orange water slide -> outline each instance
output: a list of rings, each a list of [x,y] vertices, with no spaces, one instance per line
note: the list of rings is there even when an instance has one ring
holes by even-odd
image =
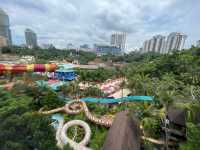
[[[13,74],[28,72],[53,72],[57,69],[57,65],[55,64],[27,64],[29,65],[21,64],[16,64],[12,65],[8,64],[0,64],[0,74],[9,73],[15,73]]]

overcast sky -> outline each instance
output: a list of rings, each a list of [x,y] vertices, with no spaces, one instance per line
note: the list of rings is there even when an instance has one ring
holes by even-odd
[[[177,31],[178,32],[182,32],[188,35],[186,45],[187,48],[200,39],[200,0],[0,0],[0,7],[6,11],[10,18],[10,23],[11,25],[13,44],[20,44],[25,43],[24,34],[25,28],[30,28],[36,32],[38,36],[39,43],[52,43],[59,48],[66,47],[68,42],[78,46],[82,44],[107,43],[110,39],[110,35],[115,32],[127,32],[127,44],[129,51],[142,46],[143,41],[150,38],[154,35],[159,34],[167,35],[171,32]]]

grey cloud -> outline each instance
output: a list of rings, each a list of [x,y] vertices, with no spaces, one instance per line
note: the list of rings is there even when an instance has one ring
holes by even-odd
[[[124,32],[131,33],[135,32],[133,26],[132,22],[131,24],[126,20],[122,17],[124,16],[119,14],[114,14],[113,12],[113,14],[106,11],[104,12],[96,15],[96,21],[97,25],[101,28],[109,31],[113,31]]]
[[[198,39],[200,32],[198,29],[200,22],[198,18],[198,10],[200,9],[199,0],[147,0],[139,1],[141,0],[85,0],[83,1],[77,0],[5,0],[0,0],[0,6],[8,13],[10,17],[13,40],[16,44],[20,44],[24,38],[24,29],[28,27],[33,29],[38,34],[39,42],[42,43],[52,43],[59,47],[66,47],[67,43],[81,44],[86,43],[92,45],[93,43],[104,42],[109,42],[110,34],[114,32],[126,32],[128,35],[127,43],[130,49],[141,46],[143,41],[147,38],[149,38],[155,34],[167,34],[173,31],[179,31],[187,33],[190,39],[188,45],[193,41]]]

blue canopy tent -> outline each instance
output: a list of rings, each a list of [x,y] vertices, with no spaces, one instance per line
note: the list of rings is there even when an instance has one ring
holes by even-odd
[[[56,70],[55,74],[55,78],[59,80],[66,81],[66,80],[70,81],[75,80],[76,76],[77,76],[75,72],[73,71],[75,70],[66,70],[58,69],[60,70]]]
[[[55,72],[55,78],[59,80],[66,81],[66,80],[70,81],[75,80],[76,76],[77,76],[73,69],[73,65],[69,64],[61,64],[63,65],[59,65],[59,70],[58,68]]]

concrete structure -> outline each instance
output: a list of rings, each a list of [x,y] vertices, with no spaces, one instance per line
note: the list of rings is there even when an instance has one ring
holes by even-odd
[[[163,53],[168,53],[174,50],[182,50],[184,47],[185,41],[187,37],[187,36],[181,33],[174,32],[168,35],[167,40],[165,40],[165,36],[159,35],[153,37],[149,40],[146,40],[143,44],[143,46],[142,53],[151,52]]]
[[[200,40],[198,40],[196,44],[197,47],[200,47]]]
[[[127,111],[123,111],[116,114],[113,124],[109,130],[102,149],[105,150],[140,150],[141,148],[141,138],[140,140],[141,133],[138,120],[129,112]]]
[[[20,61],[20,63],[24,64],[28,64],[36,62],[35,61],[35,57],[34,56],[30,56],[26,55],[27,56],[22,56],[19,61]]]
[[[155,52],[162,53],[164,48],[165,42],[165,37],[160,35],[156,35],[158,36],[155,36],[151,39],[150,40],[146,40],[143,44],[142,54],[143,53],[150,52]]]
[[[111,43],[109,44],[119,47],[122,51],[123,52],[124,52],[126,48],[126,34],[124,33],[114,33],[116,34],[112,34],[111,37]]]
[[[0,48],[4,47],[8,45],[7,40],[5,37],[1,36],[0,37]]]
[[[15,55],[1,54],[0,57],[0,64],[30,64],[35,62],[35,60],[34,56],[24,56],[20,57]]]
[[[155,44],[154,51],[159,53],[163,53],[165,45],[165,36],[159,35],[158,35],[154,37],[155,41]]]
[[[142,53],[145,53],[149,51],[148,47],[149,43],[149,40],[146,40],[143,44]]]
[[[105,55],[110,53],[111,54],[116,55],[120,55],[121,53],[121,49],[119,47],[112,45],[101,45],[95,44],[94,47],[95,50],[98,55]]]
[[[0,36],[4,37],[6,40],[6,42],[3,42],[5,44],[6,43],[6,46],[9,45],[13,44],[12,43],[11,37],[11,33],[9,19],[8,15],[0,8]],[[4,39],[0,39],[2,40],[4,41]]]
[[[155,52],[156,39],[153,37],[153,38],[149,40],[149,51],[151,52]]]
[[[0,64],[18,64],[19,62],[20,57],[15,55],[1,54],[0,55]]]
[[[35,32],[30,29],[27,29],[26,28],[25,33],[26,44],[28,48],[32,48],[37,47],[37,36]]]
[[[185,34],[180,33],[176,32],[172,32],[172,34],[171,32],[167,38],[166,45],[164,52],[164,53],[168,53],[173,51],[174,50],[182,50],[184,47],[185,41],[187,37]]]

